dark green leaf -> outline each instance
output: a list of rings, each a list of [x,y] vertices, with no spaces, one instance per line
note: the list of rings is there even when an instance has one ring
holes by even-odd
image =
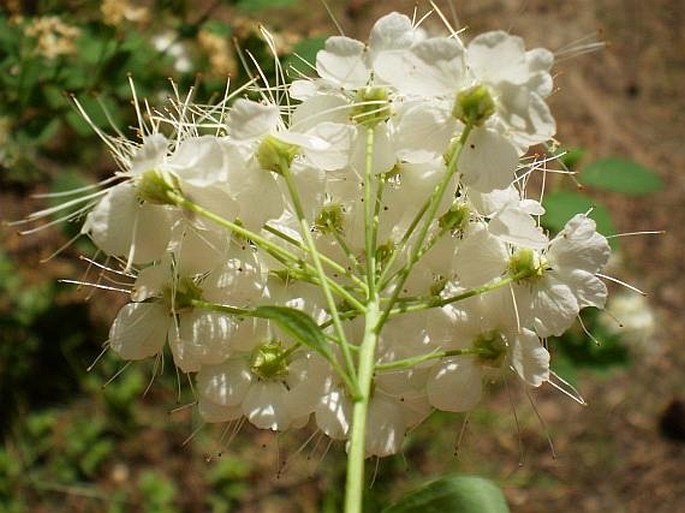
[[[660,177],[652,171],[632,161],[615,158],[607,158],[590,163],[579,176],[580,182],[598,189],[638,196],[651,193],[663,189],[663,183]]]
[[[499,488],[492,482],[486,479],[475,476],[447,475],[412,492],[404,497],[397,503],[385,509],[382,513],[508,513],[509,509],[503,494]]]
[[[596,221],[598,232],[604,235],[612,235],[616,233],[616,230],[608,210],[605,207],[586,195],[578,192],[560,191],[545,196],[543,203],[546,212],[542,219],[542,225],[554,233],[560,232],[564,227],[567,221],[577,214],[586,212],[592,208],[589,217]],[[613,250],[618,248],[618,239],[613,238],[608,240]]]
[[[281,329],[282,329],[296,340],[319,353],[328,360],[332,359],[332,354],[327,340],[321,329],[313,319],[309,315],[302,311],[287,307],[273,305],[259,306],[254,311],[255,316],[271,320],[277,323]]]

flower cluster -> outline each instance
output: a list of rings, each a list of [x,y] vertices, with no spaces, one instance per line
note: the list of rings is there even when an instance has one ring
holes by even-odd
[[[392,13],[376,21],[367,44],[347,37],[330,37],[316,58],[314,78],[301,76],[286,85],[250,90],[261,95],[259,102],[237,93],[215,106],[199,106],[183,99],[162,113],[148,109],[140,143],[105,136],[121,167],[111,186],[90,197],[82,232],[134,277],[129,302],[119,311],[110,330],[108,346],[126,360],[138,360],[170,352],[178,369],[194,376],[200,414],[208,423],[246,419],[259,428],[278,430],[304,426],[313,418],[319,430],[335,440],[349,439],[358,402],[363,401],[368,415],[365,426],[365,455],[385,456],[399,451],[405,433],[435,409],[459,412],[471,410],[481,398],[483,381],[511,373],[534,388],[551,379],[545,337],[563,334],[584,307],[603,307],[608,291],[596,274],[609,258],[609,244],[586,215],[578,214],[552,239],[539,226],[542,205],[525,194],[529,175],[542,168],[528,149],[551,139],[556,127],[545,100],[552,90],[553,54],[543,49],[526,50],[520,38],[498,31],[478,35],[465,44],[458,36],[432,37],[403,14]]]

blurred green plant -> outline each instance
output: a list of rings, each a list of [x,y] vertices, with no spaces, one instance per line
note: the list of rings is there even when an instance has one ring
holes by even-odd
[[[173,481],[158,472],[151,470],[145,470],[140,475],[138,481],[138,487],[144,498],[145,510],[148,513],[175,513],[179,511],[173,503],[178,492],[177,488]]]
[[[186,0],[158,0],[143,7],[129,1],[86,1],[74,5],[66,0],[45,1],[17,3],[0,13],[0,183],[25,188],[48,178],[53,168],[51,161],[75,162],[79,168],[93,168],[100,158],[101,146],[94,143],[96,136],[89,125],[70,103],[65,95],[73,95],[83,107],[95,125],[106,132],[135,125],[130,106],[129,74],[135,81],[137,94],[143,98],[165,97],[170,76],[181,92],[192,88],[198,97],[209,98],[224,91],[228,75],[232,75],[234,88],[250,79],[239,63],[249,52],[258,62],[273,63],[273,56],[259,33],[259,27],[240,15],[263,9],[293,5],[297,0],[218,0],[206,3],[203,10],[198,11],[196,3]],[[218,7],[233,6],[238,15],[233,23],[212,18]],[[274,77],[275,69],[266,67],[263,71],[268,78]],[[78,137],[79,145],[69,144]]]

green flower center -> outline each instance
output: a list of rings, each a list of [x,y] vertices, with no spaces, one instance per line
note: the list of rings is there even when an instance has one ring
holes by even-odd
[[[504,362],[507,352],[507,344],[504,335],[498,329],[480,334],[473,342],[473,346],[477,353],[479,362],[483,365],[495,368],[500,368]]]
[[[271,341],[256,348],[253,352],[250,367],[252,373],[265,380],[273,380],[282,378],[288,374],[288,368],[287,353],[279,341]]]

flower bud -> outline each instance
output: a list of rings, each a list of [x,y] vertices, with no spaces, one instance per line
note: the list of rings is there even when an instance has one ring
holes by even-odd
[[[468,126],[481,126],[491,116],[495,113],[495,103],[488,89],[483,85],[477,85],[462,91],[457,94],[456,102],[452,112],[453,116]]]

